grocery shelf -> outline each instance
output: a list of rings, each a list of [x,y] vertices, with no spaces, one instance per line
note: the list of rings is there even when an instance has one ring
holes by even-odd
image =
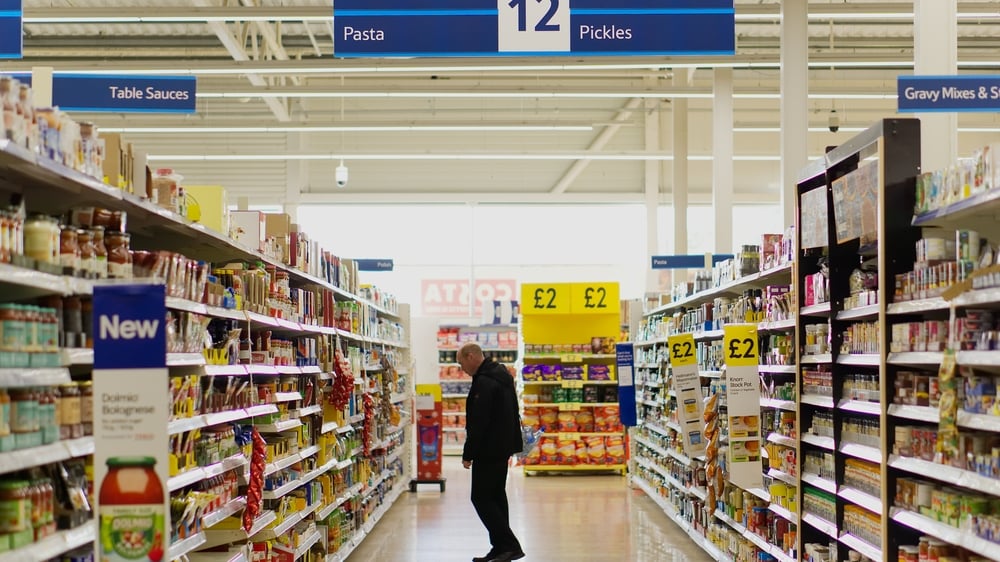
[[[723,552],[719,549],[704,536],[697,532],[688,522],[684,520],[670,504],[663,498],[657,494],[651,485],[641,478],[633,477],[632,481],[643,491],[662,509],[666,516],[682,529],[691,539],[696,544],[706,552],[710,558],[718,562],[722,562],[730,559],[727,553]]]
[[[890,510],[890,518],[898,523],[951,544],[965,548],[995,561],[1000,561],[1000,549],[997,544],[941,522],[910,511],[895,507]]]
[[[236,542],[246,542],[248,538],[253,536],[272,524],[276,519],[276,513],[272,510],[265,510],[256,518],[249,533],[245,532],[242,528],[222,530],[216,530],[210,529],[203,532],[207,539],[203,548],[213,548],[218,546]]]
[[[249,373],[246,365],[206,365],[204,368],[206,376],[245,376]]]
[[[883,509],[883,505],[881,499],[851,487],[847,486],[843,486],[838,490],[837,495],[842,498],[854,504],[864,508],[872,512],[877,515],[881,515]]]
[[[747,286],[774,283],[786,278],[790,280],[792,263],[787,263],[769,270],[741,277],[717,287],[702,291],[681,299],[660,306],[643,314],[647,317],[705,302],[709,302],[716,297],[739,292]]]
[[[789,319],[760,323],[758,326],[758,331],[787,331],[795,328],[796,324],[796,318],[789,318]]]
[[[883,560],[882,549],[871,544],[864,540],[849,533],[845,533],[838,538],[841,543],[869,558],[872,560]]]
[[[837,357],[837,364],[853,366],[862,366],[877,367],[880,365],[881,357],[877,354],[842,354]]]
[[[754,487],[756,488],[745,488],[744,490],[764,501],[770,503],[771,499],[770,493],[762,488]]]
[[[844,454],[874,463],[881,464],[882,460],[882,453],[880,449],[874,447],[853,443],[841,443],[839,450]]]
[[[959,351],[957,354],[957,363],[961,365],[979,367],[996,368],[1000,368],[1000,354],[995,351]]]
[[[204,366],[206,363],[205,357],[200,353],[167,353],[167,367],[185,367]]]
[[[817,530],[825,534],[835,540],[839,540],[839,536],[836,525],[816,515],[809,513],[804,513],[801,518],[801,522],[808,524]]]
[[[949,307],[949,303],[940,297],[892,303],[887,306],[887,315],[895,315],[914,314],[942,310],[947,310]]]
[[[293,560],[297,560],[303,557],[309,550],[315,544],[322,538],[321,532],[317,530],[301,541],[301,543],[296,549],[294,555]]]
[[[648,340],[637,341],[633,342],[634,347],[646,347],[665,344],[668,342],[666,337]]]
[[[894,365],[939,366],[943,359],[943,352],[898,352],[896,353],[890,353],[887,358],[887,363]]]
[[[936,423],[939,422],[939,409],[926,406],[891,404],[887,410],[888,415],[906,419]]]
[[[818,354],[816,355],[803,355],[800,360],[800,364],[828,364],[832,363],[832,354]]]
[[[289,402],[302,400],[302,394],[296,391],[297,392],[278,392],[274,394],[273,402],[276,403]]]
[[[692,463],[692,459],[682,453],[680,453],[671,449],[667,449],[668,454],[676,460],[682,464],[690,467]]]
[[[292,513],[288,513],[282,521],[273,527],[267,528],[255,535],[256,539],[265,539],[277,537],[284,534],[313,513],[319,507],[320,501],[314,501],[313,504],[308,506],[302,510]]]
[[[952,228],[957,229],[968,228],[969,221],[979,218],[987,219],[992,225],[1000,204],[1000,189],[992,189],[961,200],[931,211],[914,216],[912,220],[913,226],[924,227],[932,226]]]
[[[644,422],[643,426],[665,437],[671,437],[671,433],[666,429],[654,424],[648,422]]]
[[[317,520],[324,520],[338,508],[351,498],[359,494],[363,488],[362,484],[358,483],[351,487],[325,507],[317,511]]]
[[[390,400],[392,403],[398,403],[410,399],[410,395],[407,391],[402,393],[392,393]]]
[[[964,487],[993,496],[1000,497],[1000,480],[970,471],[917,458],[889,455],[888,467],[937,480],[951,485]]]
[[[69,370],[65,368],[2,368],[0,372],[0,387],[9,388],[17,388],[43,386],[58,386],[72,382]]]
[[[633,436],[634,441],[643,445],[649,448],[658,454],[662,456],[666,456],[669,454],[666,449],[652,442],[647,440],[641,436]]]
[[[799,314],[801,316],[829,316],[831,312],[831,303],[829,302],[807,306],[800,309]]]
[[[699,370],[699,376],[708,378],[712,378],[717,379],[721,378],[722,371],[716,370]]]
[[[175,560],[193,551],[207,542],[206,533],[203,531],[185,539],[172,543],[167,552],[167,560]]]
[[[331,460],[325,464],[302,475],[298,478],[287,483],[273,490],[263,490],[261,494],[262,499],[269,500],[279,499],[284,496],[302,486],[310,482],[324,473],[332,469],[338,462]]]
[[[801,442],[809,444],[832,451],[836,448],[834,439],[832,437],[820,436],[806,433],[802,435],[800,439]]]
[[[802,482],[813,486],[819,489],[830,493],[835,494],[837,490],[837,485],[835,481],[825,478],[815,474],[805,473],[801,477]]]
[[[745,538],[751,541],[759,548],[782,562],[792,562],[795,560],[787,555],[777,546],[770,543],[764,538],[750,531],[743,525],[739,523],[720,510],[715,510],[714,516],[738,532]]]
[[[217,425],[268,414],[276,413],[278,411],[276,406],[272,404],[264,404],[244,409],[240,409],[215,413],[198,415],[190,418],[182,418],[174,420],[168,423],[168,436],[210,426]]]
[[[276,376],[280,374],[277,367],[269,365],[257,364],[253,364],[247,366],[249,373],[253,375],[271,375]]]
[[[724,338],[724,330],[720,329],[715,330],[708,330],[696,332],[693,333],[693,336],[696,341],[705,341],[718,340]]]
[[[96,523],[92,520],[76,528],[57,532],[50,536],[20,548],[0,553],[0,562],[35,562],[57,558],[62,554],[94,542],[96,535]]]
[[[838,403],[837,408],[841,410],[865,414],[876,415],[880,415],[881,411],[881,404],[877,402],[873,402],[858,400],[843,399]]]
[[[322,414],[322,405],[313,405],[298,409],[293,413],[296,417],[300,418],[313,415]]]
[[[94,355],[93,349],[87,348],[60,348],[61,361],[61,365],[65,367],[74,366],[86,366],[93,365]]]
[[[794,486],[798,486],[798,482],[795,476],[787,473],[778,469],[770,468],[767,473],[768,476]]]
[[[799,519],[797,514],[778,504],[774,503],[769,503],[768,510],[791,522],[797,525],[799,523]]]
[[[827,408],[833,408],[834,406],[833,398],[831,396],[827,396],[810,394],[805,394],[800,397],[799,401],[803,404],[807,404]]]
[[[798,370],[796,365],[758,365],[758,373],[771,374],[795,374]]]
[[[880,305],[874,304],[841,311],[837,313],[835,318],[838,320],[868,320],[877,318],[880,310]]]
[[[94,438],[89,436],[72,440],[60,441],[43,446],[11,451],[0,454],[0,474],[8,473],[54,463],[74,458],[87,456],[94,453]]]
[[[196,552],[188,555],[189,562],[249,562],[243,549],[234,551],[218,552]]]
[[[591,465],[524,465],[523,469],[527,472],[543,471],[556,472],[582,472],[605,471],[613,471],[624,472],[627,468],[625,464],[602,465]]]
[[[782,435],[775,432],[773,432],[768,435],[766,440],[771,443],[773,443],[785,446],[796,449],[798,448],[798,442],[794,438]]]
[[[198,467],[181,473],[168,479],[167,485],[168,491],[172,492],[202,481],[245,466],[250,462],[241,452],[228,458],[216,463],[203,467]]]
[[[303,425],[301,421],[297,419],[291,419],[289,420],[281,421],[270,424],[256,424],[255,427],[262,433],[278,433],[288,431],[299,427]]]
[[[230,500],[227,504],[203,517],[203,525],[206,529],[214,526],[220,523],[224,520],[242,511],[246,506],[246,498],[242,496]]]
[[[969,291],[956,297],[952,302],[956,307],[961,307],[988,304],[995,304],[1000,303],[1000,288],[988,288]]]
[[[779,409],[792,412],[797,411],[797,406],[796,401],[765,398],[761,398],[760,403],[761,407]]]

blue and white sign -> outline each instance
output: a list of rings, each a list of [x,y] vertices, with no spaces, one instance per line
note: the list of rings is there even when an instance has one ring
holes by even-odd
[[[462,57],[529,56],[730,55],[735,53],[735,13],[733,0],[337,0],[334,12],[334,54],[338,57]]]
[[[53,75],[53,105],[65,111],[124,113],[194,113],[196,109],[196,78],[184,76],[145,76],[66,74]],[[30,74],[15,74],[18,80],[31,84]]]
[[[391,259],[356,259],[355,262],[357,263],[359,271],[393,271],[394,267],[394,261]]]
[[[94,369],[153,369],[166,367],[166,327],[165,286],[161,284],[140,284],[136,285],[99,285],[94,288],[93,303]]]
[[[23,10],[21,0],[0,0],[0,59],[20,59],[23,55]]]
[[[696,255],[660,255],[651,257],[651,269],[702,269],[706,268],[706,255],[694,254]],[[712,256],[712,265],[734,258],[734,254],[718,254]]]
[[[957,75],[953,76],[899,76],[897,81],[898,101],[898,109],[899,113],[918,112],[993,112],[1000,110],[1000,75]]]
[[[616,367],[619,391],[618,396],[621,423],[627,427],[633,427],[637,425],[637,417],[634,372],[634,347],[632,343],[618,343],[616,347]]]

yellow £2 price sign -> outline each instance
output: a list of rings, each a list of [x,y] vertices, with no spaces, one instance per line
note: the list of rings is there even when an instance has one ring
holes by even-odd
[[[757,326],[753,324],[724,325],[724,335],[723,348],[724,360],[727,366],[758,366],[758,347]]]
[[[615,282],[596,282],[592,283],[572,283],[571,297],[572,301],[571,310],[573,314],[618,314],[620,309],[619,292],[619,284]]]
[[[671,366],[683,366],[696,364],[696,348],[694,339],[691,333],[669,336],[668,341],[669,359]]]
[[[521,291],[521,309],[523,314],[528,315],[555,314],[569,314],[571,310],[571,284],[565,283],[546,283],[544,284],[523,284]]]

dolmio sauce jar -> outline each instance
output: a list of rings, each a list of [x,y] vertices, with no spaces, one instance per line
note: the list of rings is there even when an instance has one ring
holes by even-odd
[[[155,457],[111,457],[106,461],[108,472],[101,484],[99,494],[100,516],[100,548],[99,559],[103,562],[162,562],[164,555],[164,538],[163,533],[165,521],[164,490],[154,467],[156,463]]]

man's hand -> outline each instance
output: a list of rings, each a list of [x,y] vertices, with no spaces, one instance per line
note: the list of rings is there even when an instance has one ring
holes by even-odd
[[[470,469],[472,465],[472,461],[470,460],[463,460],[462,463],[464,468],[466,469]]]

